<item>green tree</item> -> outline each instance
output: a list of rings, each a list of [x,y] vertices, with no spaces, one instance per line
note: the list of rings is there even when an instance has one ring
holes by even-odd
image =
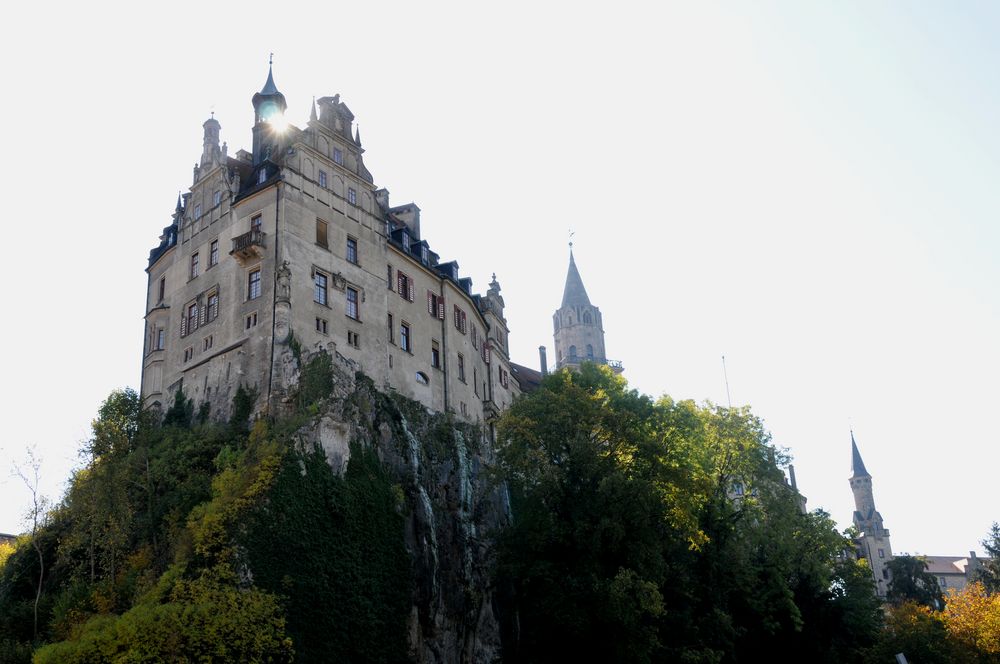
[[[987,559],[981,561],[980,565],[974,572],[974,580],[982,584],[986,592],[990,594],[1000,593],[1000,523],[994,522],[987,538],[981,542],[987,554]]]
[[[938,582],[936,576],[927,572],[927,564],[925,559],[911,556],[897,556],[886,564],[891,578],[887,593],[887,600],[891,603],[898,605],[909,601],[938,611],[944,607],[944,598]]]

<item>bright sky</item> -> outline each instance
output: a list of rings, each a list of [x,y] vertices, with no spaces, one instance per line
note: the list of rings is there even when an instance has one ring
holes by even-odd
[[[726,403],[720,356],[726,355],[733,402],[750,405],[794,457],[799,484],[811,508],[824,507],[846,528],[851,515],[849,426],[853,426],[896,552],[965,555],[1000,517],[995,488],[1000,448],[995,424],[1000,328],[998,71],[1000,6],[993,3],[857,2],[807,3],[792,0],[774,3],[448,3],[292,3],[16,4],[5,10],[4,42],[4,247],[0,273],[7,315],[0,331],[4,371],[0,447],[0,531],[18,532],[27,494],[5,471],[30,443],[38,446],[48,493],[58,498],[101,400],[115,387],[138,386],[146,260],[201,152],[202,123],[214,109],[231,154],[250,145],[251,96],[264,84],[268,52],[275,52],[275,80],[289,102],[288,119],[303,126],[311,98],[339,93],[359,119],[368,167],[396,204],[418,202],[426,238],[445,261],[454,258],[483,291],[493,270],[504,288],[514,360],[535,367],[540,343],[552,350],[552,314],[560,301],[567,264],[567,230],[574,229],[577,261],[591,298],[603,310],[609,356],[624,361],[628,381],[643,392]]]

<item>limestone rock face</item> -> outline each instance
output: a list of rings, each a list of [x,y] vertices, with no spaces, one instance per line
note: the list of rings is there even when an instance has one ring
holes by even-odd
[[[334,395],[322,405],[320,413],[298,433],[298,443],[307,449],[321,448],[335,473],[344,474],[354,443],[372,448],[405,494],[405,545],[412,559],[414,583],[408,629],[410,654],[414,661],[429,664],[481,663],[498,662],[501,656],[501,627],[491,580],[491,570],[494,539],[507,520],[509,511],[505,487],[495,485],[485,472],[494,462],[493,448],[480,427],[461,423],[446,414],[429,413],[422,405],[400,396],[382,394],[362,373],[352,375],[347,363],[334,364]]]

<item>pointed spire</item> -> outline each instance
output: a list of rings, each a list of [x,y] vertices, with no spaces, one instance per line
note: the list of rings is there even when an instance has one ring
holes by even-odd
[[[355,143],[360,146],[361,144],[360,133],[359,128],[359,124],[356,124],[355,128],[355,132],[354,139]]]
[[[562,303],[561,307],[574,306],[591,306],[591,304],[575,262],[571,247],[570,252],[570,261],[564,291]]]
[[[269,73],[265,84],[263,88],[260,92],[261,95],[275,95],[280,94],[274,82],[272,68],[273,70],[273,53],[271,53],[269,59]]]
[[[852,461],[852,477],[871,476],[866,469],[855,441],[853,433],[851,429]]]
[[[313,122],[317,121],[317,113],[316,108],[315,97],[313,97],[310,113],[310,121]]]
[[[177,201],[175,209],[175,212],[183,212],[183,206],[182,195],[180,191],[178,193]]]

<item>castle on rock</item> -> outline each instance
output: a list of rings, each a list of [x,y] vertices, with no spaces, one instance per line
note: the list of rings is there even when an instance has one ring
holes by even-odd
[[[510,404],[519,391],[508,355],[508,331],[500,285],[494,277],[485,294],[474,293],[471,279],[462,275],[457,260],[442,261],[422,233],[420,209],[415,203],[394,206],[364,164],[364,148],[350,108],[336,95],[317,99],[305,129],[285,122],[286,101],[269,70],[265,85],[253,98],[252,150],[229,155],[227,144],[220,145],[220,124],[214,117],[204,122],[203,147],[189,191],[178,197],[174,214],[149,257],[141,390],[145,404],[165,409],[179,389],[197,404],[208,404],[213,417],[227,418],[234,394],[241,385],[256,392],[258,411],[287,400],[295,383],[297,358],[304,352],[325,351],[349,368],[362,371],[384,389],[392,389],[438,412],[451,412],[468,421],[487,421]]]

